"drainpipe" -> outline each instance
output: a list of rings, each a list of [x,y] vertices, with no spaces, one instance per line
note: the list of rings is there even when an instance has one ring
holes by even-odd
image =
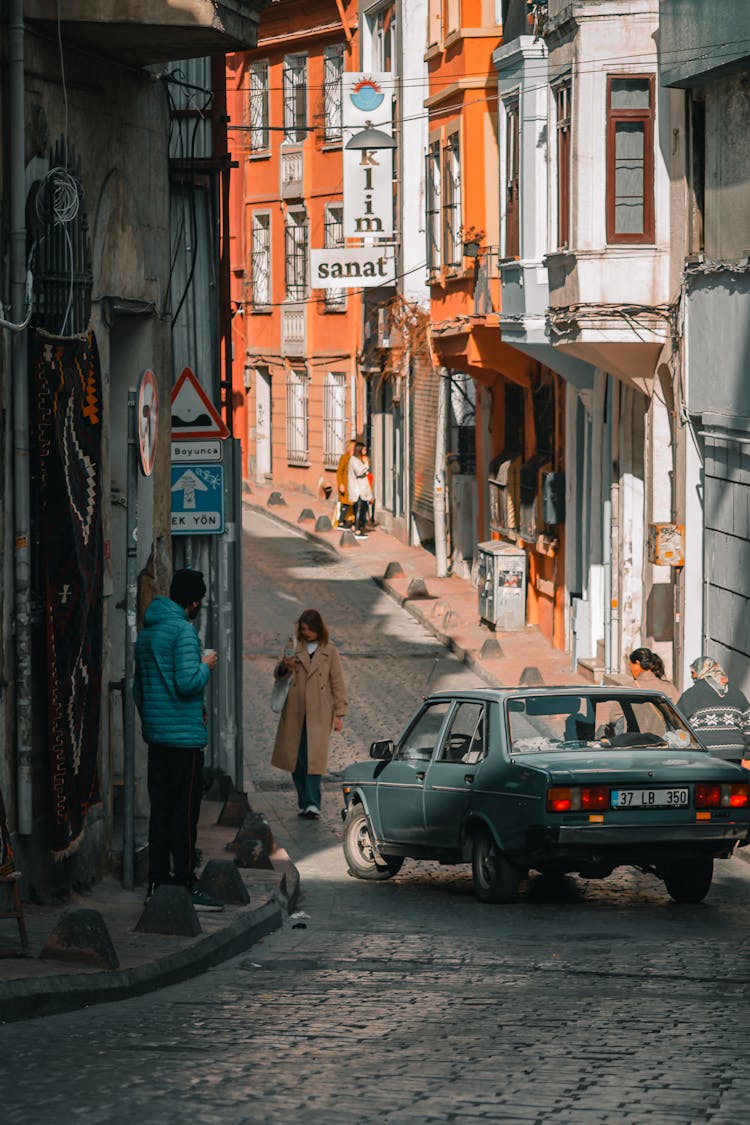
[[[16,665],[15,669],[17,800],[17,833],[27,837],[32,831],[31,730],[31,647],[30,602],[31,572],[30,545],[29,410],[27,339],[25,330],[13,333],[11,348],[11,368],[13,411],[14,539]],[[17,325],[24,319],[26,300],[25,155],[24,78],[24,0],[10,0],[8,21],[9,79],[9,153],[11,318]]]
[[[605,672],[609,674],[614,671],[612,656],[612,481],[613,411],[613,377],[607,373],[605,388],[605,432],[603,478],[604,492],[602,530],[602,546],[605,626],[604,631],[604,656]]]
[[[445,367],[439,367],[438,372],[439,386],[434,481],[433,505],[435,536],[436,576],[440,578],[448,576],[446,521],[447,506],[446,501],[446,475],[448,386],[450,385]]]

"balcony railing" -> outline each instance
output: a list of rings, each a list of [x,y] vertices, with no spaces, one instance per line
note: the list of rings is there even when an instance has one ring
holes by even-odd
[[[303,150],[299,148],[289,148],[281,146],[281,177],[280,190],[282,199],[301,198],[303,193],[303,177],[304,169]]]
[[[306,352],[306,307],[304,302],[291,302],[284,305],[282,309],[282,350],[284,355],[293,356],[304,356]]]

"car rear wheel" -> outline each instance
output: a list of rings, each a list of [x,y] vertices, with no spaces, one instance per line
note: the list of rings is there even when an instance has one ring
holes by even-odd
[[[363,880],[380,881],[390,878],[399,871],[403,863],[403,857],[377,857],[371,841],[369,825],[363,808],[358,804],[349,809],[344,824],[343,849],[351,874]]]
[[[482,828],[477,831],[473,838],[472,865],[474,892],[479,901],[489,903],[501,903],[509,901],[515,894],[524,873],[509,861],[499,848],[488,829]]]
[[[713,874],[713,858],[700,857],[696,859],[675,861],[665,871],[663,876],[667,891],[676,902],[683,903],[697,903],[703,900],[711,886]]]

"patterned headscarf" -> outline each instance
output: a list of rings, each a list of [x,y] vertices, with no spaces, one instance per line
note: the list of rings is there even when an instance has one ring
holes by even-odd
[[[692,662],[690,666],[692,676],[694,680],[705,680],[718,695],[724,696],[728,690],[728,682],[726,674],[722,666],[716,661],[709,657],[704,655]]]

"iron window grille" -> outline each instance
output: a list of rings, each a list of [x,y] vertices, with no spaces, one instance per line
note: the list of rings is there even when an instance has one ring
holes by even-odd
[[[309,463],[308,432],[308,412],[309,378],[306,371],[293,369],[288,372],[286,389],[287,425],[287,459],[289,464],[303,465]]]
[[[324,387],[323,418],[324,457],[324,466],[328,469],[337,469],[338,462],[346,447],[346,377],[345,373],[327,372]]]
[[[257,60],[251,64],[250,71],[249,111],[250,123],[249,141],[251,150],[256,151],[268,150],[269,146],[269,68],[268,60]]]
[[[428,272],[440,271],[441,263],[440,226],[440,155],[439,141],[430,144],[426,156],[426,259]]]
[[[463,246],[461,236],[461,175],[459,137],[455,132],[448,139],[443,151],[443,180],[444,186],[443,231],[444,258],[446,266],[456,269],[462,265],[463,257]]]
[[[343,232],[343,207],[339,205],[330,205],[326,207],[324,218],[324,247],[328,249],[345,246]],[[325,308],[331,310],[340,310],[346,308],[346,288],[325,288]]]
[[[307,297],[308,275],[308,219],[306,213],[301,211],[289,211],[286,218],[285,235],[285,275],[287,300],[303,300]]]
[[[342,138],[342,77],[344,69],[344,49],[342,44],[334,44],[326,47],[324,53],[324,140],[328,143],[340,142]]]
[[[270,215],[266,213],[254,213],[252,217],[252,238],[251,257],[252,279],[252,303],[254,308],[262,308],[271,305],[271,255],[270,232]]]
[[[306,55],[288,55],[284,58],[282,79],[284,115],[284,143],[300,143],[306,139],[307,97],[306,83],[307,61]]]

